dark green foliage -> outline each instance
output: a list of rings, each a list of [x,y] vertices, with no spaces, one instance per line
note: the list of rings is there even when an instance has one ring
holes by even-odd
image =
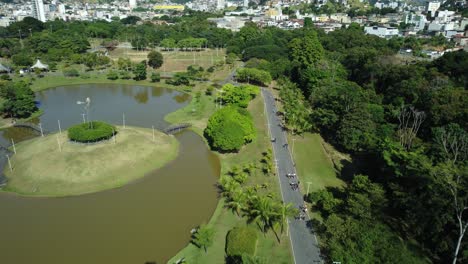
[[[160,82],[161,77],[159,73],[157,72],[153,72],[150,77],[152,83],[153,82]]]
[[[228,257],[227,260],[228,263],[242,263],[242,255],[254,256],[256,250],[256,246],[258,237],[256,230],[249,227],[235,227],[228,232],[226,238],[226,253]]]
[[[120,79],[126,80],[131,79],[131,75],[130,73],[126,71],[123,71],[119,73],[120,77]]]
[[[154,51],[152,51],[147,54],[148,59],[148,65],[153,68],[156,69],[162,66],[163,62],[163,56],[160,52]]]
[[[139,62],[133,70],[134,78],[134,79],[138,81],[140,80],[144,80],[147,78],[146,63],[142,62],[140,64]]]
[[[32,55],[24,52],[21,53],[19,53],[12,56],[12,62],[17,66],[29,67],[32,66],[33,62]]]
[[[109,139],[110,138],[117,133],[116,128],[111,125],[101,121],[92,121],[72,126],[68,130],[68,136],[70,140],[83,143],[97,142],[103,140]]]
[[[141,18],[137,16],[129,16],[121,20],[121,23],[124,24],[128,24],[135,25],[139,20],[140,22]]]
[[[177,86],[182,85],[190,85],[190,80],[186,73],[176,73],[172,79],[166,81],[166,83]]]
[[[112,80],[117,80],[118,78],[119,77],[117,72],[115,71],[109,71],[107,75],[107,79]]]
[[[270,61],[278,60],[287,56],[287,51],[286,47],[280,47],[276,45],[262,45],[258,46],[255,46],[246,48],[243,53],[242,58],[244,61],[248,60],[252,58],[264,59]]]
[[[241,82],[245,82],[266,86],[272,81],[272,78],[269,72],[253,68],[238,68],[236,76],[237,80]]]
[[[461,51],[449,52],[440,58],[436,60],[431,64],[438,68],[439,72],[443,73],[452,78],[457,82],[464,86],[466,89],[468,86],[468,75],[467,71],[468,67],[468,52],[459,50]]]
[[[22,81],[17,82],[8,82],[0,84],[0,92],[2,97],[6,99],[1,110],[3,115],[10,117],[19,118],[25,118],[30,116],[30,115],[38,110],[34,101],[35,97],[34,94],[30,88],[28,83]]]
[[[238,107],[229,106],[215,112],[208,121],[208,124],[204,132],[205,136],[213,149],[230,152],[233,151],[237,151],[246,143],[250,142],[254,139],[256,134],[252,119],[248,111],[237,108]]]

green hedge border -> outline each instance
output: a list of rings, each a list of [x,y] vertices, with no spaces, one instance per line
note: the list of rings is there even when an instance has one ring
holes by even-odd
[[[83,143],[93,143],[109,139],[118,132],[115,127],[107,123],[100,121],[92,121],[72,126],[68,130],[68,136],[71,141]]]

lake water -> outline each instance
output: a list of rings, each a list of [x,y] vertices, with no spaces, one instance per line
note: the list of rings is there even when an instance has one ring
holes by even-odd
[[[190,131],[185,131],[175,135],[180,143],[180,153],[176,159],[164,167],[149,174],[145,177],[121,188],[86,195],[60,198],[42,198],[22,197],[12,194],[0,193],[0,222],[3,233],[0,237],[0,246],[2,250],[1,263],[24,264],[51,264],[55,263],[80,264],[89,263],[136,264],[154,261],[158,263],[164,263],[186,245],[190,239],[190,230],[200,224],[208,221],[217,204],[217,195],[215,184],[220,174],[220,165],[217,156],[210,151],[198,135]],[[36,97],[45,113],[33,122],[41,125],[46,131],[57,131],[59,119],[62,129],[83,121],[84,108],[76,103],[90,97],[91,105],[89,112],[90,119],[106,121],[121,126],[124,118],[127,125],[161,129],[169,125],[162,119],[165,115],[186,105],[190,99],[188,95],[168,89],[139,86],[115,85],[103,85],[99,84],[59,87],[39,92]],[[0,143],[5,147],[13,139],[18,142],[38,135],[25,128],[14,128],[0,131]]]

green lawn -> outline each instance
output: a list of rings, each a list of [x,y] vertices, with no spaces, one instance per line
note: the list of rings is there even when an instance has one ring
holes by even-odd
[[[8,184],[3,190],[10,191],[25,195],[46,196],[64,196],[84,194],[122,186],[127,183],[142,177],[148,172],[161,167],[178,155],[178,142],[174,137],[156,131],[153,141],[151,129],[128,127],[119,129],[114,143],[113,139],[95,144],[82,144],[70,142],[66,133],[49,135],[22,142],[16,145],[16,154],[11,157],[12,171],[5,167],[5,173],[8,179]]]
[[[302,190],[305,194],[307,190],[307,182],[310,182],[310,192],[316,191],[328,187],[341,186],[345,183],[336,176],[336,172],[330,159],[327,155],[322,145],[323,140],[319,134],[306,133],[304,137],[298,136],[289,136],[289,144],[294,150],[293,156],[295,160],[296,164],[297,173],[300,178]]]
[[[172,264],[183,257],[189,263],[219,264],[224,263],[225,255],[225,240],[227,232],[234,227],[240,225],[246,225],[246,218],[242,218],[237,216],[230,211],[224,208],[224,201],[220,200],[216,210],[208,225],[214,228],[216,232],[213,246],[209,248],[207,253],[193,245],[189,244],[168,262]],[[232,154],[224,154],[220,155],[222,166],[222,173],[226,173],[232,166],[257,161],[261,158],[261,153],[270,147],[269,138],[267,134],[266,126],[263,108],[263,99],[259,96],[249,104],[249,111],[252,113],[257,131],[257,137],[255,140],[244,147],[238,153]],[[265,235],[261,233],[256,225],[252,225],[259,233],[256,255],[265,259],[267,263],[284,264],[293,263],[289,238],[287,237],[285,231],[280,237],[282,243],[278,243],[274,234],[270,231]],[[276,176],[266,176],[261,173],[254,173],[248,180],[247,185],[254,185],[266,183],[269,188],[263,192],[271,192],[279,198],[279,184]]]

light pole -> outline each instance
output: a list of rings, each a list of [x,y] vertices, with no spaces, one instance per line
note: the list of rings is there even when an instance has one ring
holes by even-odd
[[[313,182],[307,182],[307,195],[309,195],[309,190],[310,184]]]

